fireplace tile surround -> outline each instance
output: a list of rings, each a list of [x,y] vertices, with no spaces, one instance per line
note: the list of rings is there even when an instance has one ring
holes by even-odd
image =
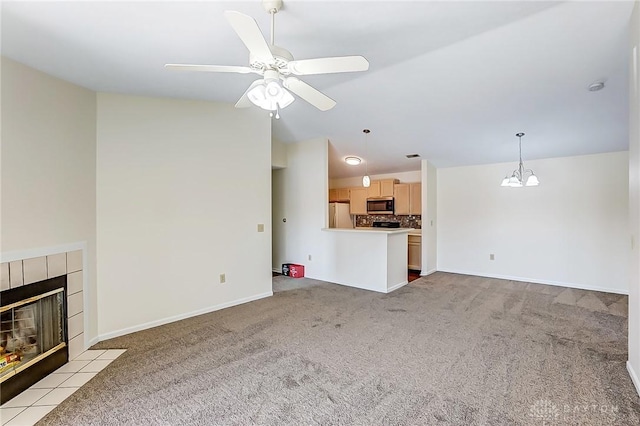
[[[48,254],[44,256],[32,257],[0,263],[0,290],[6,290],[27,285],[50,278],[67,275],[67,312],[69,347],[69,359],[74,359],[85,350],[84,321],[84,304],[83,249]]]

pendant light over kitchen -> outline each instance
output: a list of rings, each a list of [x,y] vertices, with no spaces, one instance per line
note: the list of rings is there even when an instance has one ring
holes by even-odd
[[[364,136],[365,152],[365,174],[362,179],[363,187],[367,188],[370,187],[371,182],[370,178],[368,174],[368,166],[367,145],[367,137],[371,130],[367,129],[363,129]]]

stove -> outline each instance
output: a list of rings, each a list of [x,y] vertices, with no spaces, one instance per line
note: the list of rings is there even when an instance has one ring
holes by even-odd
[[[400,222],[378,222],[374,221],[372,226],[375,228],[400,228]]]

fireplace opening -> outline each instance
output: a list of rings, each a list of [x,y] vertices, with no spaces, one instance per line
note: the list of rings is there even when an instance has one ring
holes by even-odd
[[[0,322],[0,389],[1,403],[4,403],[64,364],[68,361],[68,346],[66,316],[66,275],[5,291],[1,293]]]

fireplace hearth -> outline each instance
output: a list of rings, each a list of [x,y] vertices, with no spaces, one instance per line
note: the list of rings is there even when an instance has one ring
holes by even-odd
[[[4,291],[1,293],[0,322],[0,403],[3,404],[67,362],[69,357],[67,330],[67,277],[65,275]]]

